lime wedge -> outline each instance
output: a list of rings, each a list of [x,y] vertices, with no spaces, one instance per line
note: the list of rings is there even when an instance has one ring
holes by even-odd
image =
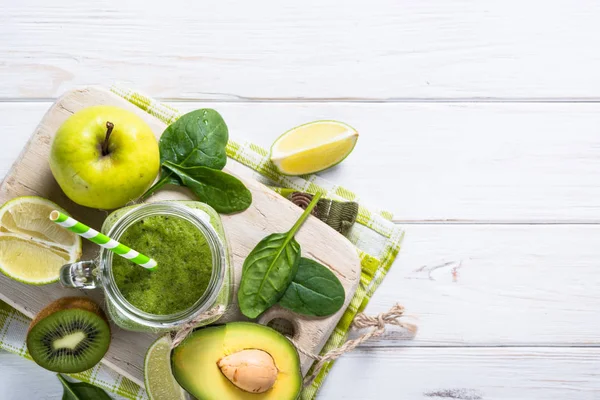
[[[32,196],[14,198],[0,208],[0,270],[7,276],[24,283],[38,285],[52,283],[58,281],[60,269],[63,265],[77,261],[81,255],[81,237],[57,225],[48,219],[52,209],[67,213],[56,204],[44,198]]]
[[[185,400],[189,398],[184,390],[178,384],[172,374],[171,367],[171,336],[168,334],[160,338],[151,345],[146,354],[144,370],[145,372],[145,386],[147,394],[151,400]]]
[[[331,167],[343,161],[353,150],[358,138],[358,132],[347,124],[337,121],[314,121],[289,130],[277,139],[271,148],[270,159],[283,175],[303,175],[318,172]]]

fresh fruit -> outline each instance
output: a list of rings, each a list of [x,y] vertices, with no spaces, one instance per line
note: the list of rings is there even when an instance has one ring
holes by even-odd
[[[174,378],[171,369],[171,345],[172,341],[169,334],[160,338],[151,345],[146,354],[144,367],[146,392],[151,400],[184,400],[187,398],[185,392]]]
[[[247,322],[234,322],[224,325],[205,328],[195,331],[172,351],[172,368],[175,378],[184,389],[198,399],[209,400],[235,399],[246,400],[292,400],[297,398],[302,388],[302,378],[298,354],[292,343],[284,336],[272,329],[261,325]]]
[[[30,325],[27,336],[27,348],[34,361],[41,366],[49,370],[62,373],[75,373],[84,371],[93,367],[101,360],[109,347],[111,334],[107,318],[104,313],[97,304],[85,297],[65,297],[51,303],[39,312]]]
[[[158,173],[160,161],[157,141],[150,127],[137,115],[129,111],[113,106],[92,106],[77,112],[67,119],[58,130],[52,144],[50,156],[50,167],[57,182],[68,197],[75,202],[84,206],[103,209],[112,209],[120,207],[141,196],[154,180]]]
[[[344,123],[336,121],[315,121],[291,129],[277,139],[271,148],[270,159],[283,175],[303,175],[318,172],[331,167],[341,162],[351,153],[355,146],[358,138],[358,132],[350,126]]]
[[[68,231],[50,221],[48,217],[52,210],[65,211],[55,203],[40,197],[27,196],[13,199],[5,204],[0,208],[0,269],[5,275],[24,283],[39,285],[58,281],[60,269],[63,265],[77,261],[81,255],[81,238],[74,233]]]

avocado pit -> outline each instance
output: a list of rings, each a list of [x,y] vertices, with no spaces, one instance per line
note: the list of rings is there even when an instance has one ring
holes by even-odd
[[[231,322],[226,324],[202,328],[191,333],[180,345],[173,349],[171,356],[173,374],[179,385],[197,399],[210,400],[238,399],[243,400],[297,400],[302,388],[302,377],[298,352],[292,343],[287,338],[271,328],[259,324],[247,322]]]
[[[245,349],[224,357],[217,362],[218,367],[226,378],[233,384],[241,390],[252,393],[263,393],[271,389],[277,379],[278,371],[273,358],[270,354],[262,350],[254,349]]]

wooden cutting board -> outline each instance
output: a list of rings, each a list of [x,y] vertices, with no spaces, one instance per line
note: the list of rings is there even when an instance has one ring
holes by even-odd
[[[66,93],[49,109],[29,141],[0,186],[0,204],[18,196],[35,195],[47,198],[61,205],[77,219],[99,230],[108,212],[96,210],[76,205],[65,196],[52,176],[48,163],[49,153],[54,134],[62,123],[73,113],[91,105],[114,105],[130,110],[144,119],[159,138],[166,126],[163,122],[139,109],[125,100],[102,88],[90,87]],[[230,159],[225,170],[241,178],[252,192],[253,202],[250,208],[242,213],[222,217],[227,239],[231,249],[233,265],[234,300],[226,314],[219,322],[244,319],[236,308],[237,290],[245,257],[260,240],[270,233],[287,231],[302,213],[299,208],[252,178],[251,171]],[[345,309],[353,295],[359,282],[360,264],[356,249],[348,240],[316,218],[310,216],[296,237],[302,248],[303,256],[315,259],[328,267],[338,276],[346,291]],[[71,295],[85,295],[103,303],[102,290],[63,289],[58,283],[44,286],[30,286],[12,280],[0,273],[0,298],[31,318],[42,308],[54,299]],[[143,362],[146,351],[157,335],[125,331],[114,325],[110,349],[102,362],[139,384],[143,386]],[[315,353],[319,352],[341,317],[342,311],[327,318],[305,318],[274,306],[260,318],[260,322],[266,324],[275,318],[281,318],[290,322],[295,331],[293,338],[304,348]],[[172,199],[196,199],[185,187],[171,190],[162,190],[149,201]],[[84,240],[84,259],[92,259],[97,253],[98,247]],[[301,354],[302,369],[305,374],[313,361]]]

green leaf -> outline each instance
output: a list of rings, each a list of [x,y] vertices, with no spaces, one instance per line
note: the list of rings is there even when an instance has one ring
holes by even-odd
[[[238,304],[243,314],[250,318],[255,318],[277,302],[284,294],[296,274],[300,260],[301,247],[294,237],[297,231],[308,217],[320,198],[320,194],[316,194],[310,204],[291,229],[286,233],[274,233],[261,240],[249,254],[244,262],[240,286],[238,293]]]
[[[62,400],[112,400],[110,396],[101,388],[83,382],[73,383],[66,380],[58,373],[57,376],[64,388]]]
[[[278,304],[285,308],[297,313],[309,316],[317,316],[319,317],[331,315],[338,311],[343,305],[345,298],[345,291],[340,281],[331,270],[319,263],[313,260],[305,258],[301,258],[297,272]]]
[[[291,240],[286,233],[276,233],[268,236],[261,240],[245,260],[243,268],[242,278],[238,295],[238,303],[243,314],[250,318],[255,318],[278,301],[289,285],[298,267],[301,248],[297,241],[292,236]]]
[[[182,167],[166,161],[163,166],[178,177],[185,186],[192,190],[201,201],[213,207],[217,212],[228,214],[242,211],[248,208],[252,202],[252,194],[240,180],[233,176],[221,171],[204,167]]]
[[[184,167],[201,166],[219,170],[223,168],[227,162],[226,147],[228,140],[228,129],[221,115],[213,109],[200,109],[185,114],[165,129],[159,141],[161,163],[168,161]],[[166,184],[180,185],[181,181],[168,170],[163,167],[161,171],[161,178],[143,195],[146,197]]]

